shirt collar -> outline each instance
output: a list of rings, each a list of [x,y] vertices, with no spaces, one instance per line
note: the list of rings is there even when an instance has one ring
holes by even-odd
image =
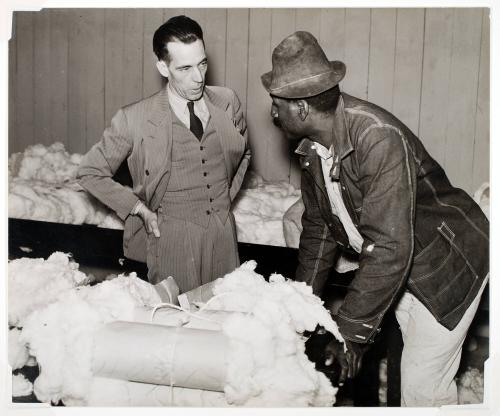
[[[330,149],[328,149],[324,146],[321,144],[317,142],[313,142],[312,148],[314,149],[319,157],[324,160],[330,159],[333,155],[333,145],[330,146]]]

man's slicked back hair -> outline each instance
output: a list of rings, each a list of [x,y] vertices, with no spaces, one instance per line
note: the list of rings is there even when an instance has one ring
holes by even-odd
[[[199,24],[188,16],[180,15],[171,18],[156,30],[153,37],[153,48],[154,52],[158,58],[158,60],[162,60],[168,63],[169,59],[167,47],[167,43],[170,42],[177,41],[188,44],[192,43],[199,39],[203,42],[203,32]]]

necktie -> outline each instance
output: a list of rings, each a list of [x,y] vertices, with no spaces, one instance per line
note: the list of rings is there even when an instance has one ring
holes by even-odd
[[[201,120],[198,118],[194,112],[194,102],[190,100],[187,104],[188,109],[190,114],[190,129],[193,134],[199,139],[200,141],[203,135],[203,126]]]

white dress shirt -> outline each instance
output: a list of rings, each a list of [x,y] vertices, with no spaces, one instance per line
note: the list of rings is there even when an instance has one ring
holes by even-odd
[[[347,210],[342,197],[339,181],[333,181],[330,175],[330,171],[333,165],[334,152],[332,144],[329,150],[319,143],[315,142],[313,146],[321,160],[323,175],[333,215],[338,216],[348,236],[349,244],[360,254],[363,242],[362,237],[355,226]]]
[[[169,84],[167,84],[168,98],[170,105],[172,109],[175,114],[185,126],[189,129],[190,127],[190,117],[189,110],[187,106],[188,100],[179,96],[173,89],[171,89]],[[194,101],[194,112],[198,117],[201,120],[204,130],[206,129],[210,116],[208,108],[202,95],[201,99]]]

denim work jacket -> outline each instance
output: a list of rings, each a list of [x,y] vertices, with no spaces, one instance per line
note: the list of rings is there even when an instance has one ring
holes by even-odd
[[[356,272],[336,319],[343,337],[362,344],[373,341],[385,313],[397,300],[404,290],[408,290],[416,296],[442,325],[451,330],[455,327],[478,292],[489,270],[489,222],[477,204],[464,191],[452,186],[440,165],[429,155],[420,141],[404,124],[381,107],[342,93],[335,113],[333,137],[336,157],[330,178],[340,182],[343,200],[354,223],[364,240],[359,259],[360,267]],[[331,268],[342,250],[352,251],[346,232],[338,217],[332,214],[322,172],[321,162],[309,139],[303,139],[296,151],[300,156],[302,169],[301,188],[305,209],[302,219],[303,228],[299,248],[299,263],[296,278],[313,286],[313,292],[321,296]]]

